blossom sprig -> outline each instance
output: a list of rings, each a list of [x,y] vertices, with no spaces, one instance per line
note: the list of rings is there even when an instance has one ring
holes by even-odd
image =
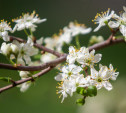
[[[113,89],[111,82],[111,80],[116,80],[119,74],[113,67],[110,63],[109,67],[99,64],[99,69],[96,68],[101,60],[103,54],[95,54],[95,50],[105,47],[114,43],[120,42],[124,42],[124,39],[118,40],[114,39],[115,32],[114,28],[119,29],[124,37],[126,33],[126,9],[124,6],[124,12],[120,16],[116,15],[114,11],[110,12],[110,8],[105,12],[101,14],[97,14],[97,15],[93,21],[97,24],[99,24],[97,28],[93,31],[98,31],[101,27],[106,25],[111,29],[112,34],[108,40],[104,41],[103,37],[98,37],[92,36],[89,42],[92,46],[88,48],[84,47],[81,47],[79,40],[79,34],[84,35],[90,33],[92,29],[87,27],[83,24],[78,23],[77,21],[68,23],[70,24],[64,27],[58,34],[54,34],[52,37],[48,37],[44,39],[43,37],[37,40],[33,33],[36,29],[38,24],[46,21],[46,19],[40,19],[37,14],[33,11],[30,15],[29,13],[24,14],[19,18],[12,21],[16,23],[13,30],[6,21],[1,21],[0,28],[0,38],[2,38],[4,42],[2,42],[0,49],[0,53],[4,55],[10,62],[10,64],[1,64],[2,68],[9,69],[14,69],[19,71],[20,80],[16,81],[16,82],[12,79],[7,77],[0,79],[5,81],[9,80],[12,84],[12,85],[2,88],[0,88],[0,92],[16,86],[20,87],[20,92],[25,92],[31,85],[34,80],[34,76],[36,78],[46,73],[64,61],[68,62],[64,66],[60,65],[60,73],[54,79],[59,82],[57,87],[58,89],[56,94],[60,94],[60,98],[62,96],[62,103],[68,95],[72,96],[76,92],[84,97],[77,100],[76,103],[82,105],[84,104],[87,97],[92,97],[97,95],[97,90],[99,90],[103,87],[109,91]],[[25,40],[8,35],[9,32],[13,33],[16,31],[21,31],[23,29],[27,36]],[[69,48],[69,54],[64,54],[63,48],[66,43]],[[76,46],[72,46],[71,43],[75,37]],[[38,60],[34,62],[31,57]],[[115,19],[115,21],[111,21],[111,19]],[[40,53],[39,49],[42,50]],[[42,72],[38,72],[38,70],[41,71]],[[34,75],[34,73],[38,73]],[[11,41],[13,42],[6,42]]]
[[[65,98],[69,95],[72,96],[74,92],[76,92],[84,96],[84,98],[82,99],[78,99],[76,103],[79,104],[83,105],[85,102],[85,98],[89,96],[91,97],[97,95],[97,90],[101,89],[103,87],[109,91],[113,88],[109,80],[116,80],[116,79],[119,74],[119,72],[115,72],[114,68],[113,67],[111,63],[109,66],[109,68],[100,64],[99,65],[99,70],[98,72],[95,68],[95,63],[99,63],[101,59],[102,55],[100,54],[98,54],[94,55],[95,51],[96,50],[92,50],[90,53],[87,47],[81,47],[79,50],[74,47],[70,46],[69,49],[69,53],[67,57],[67,61],[68,63],[62,67],[61,71],[55,78],[56,81],[60,81],[59,85],[57,88],[60,90],[57,90],[57,94],[61,94],[60,97],[62,96],[62,101],[60,102],[63,102]],[[89,71],[90,74],[87,75],[87,72],[84,71]],[[89,70],[84,70],[87,69]]]
[[[115,21],[111,21],[108,23],[111,28],[118,28],[124,37],[126,41],[126,8],[124,5],[123,7],[124,11],[122,12],[120,12],[120,16],[119,16],[116,14],[113,15],[113,19],[115,19]]]
[[[109,8],[106,12],[102,12],[100,15],[98,12],[94,20],[91,20],[96,24],[98,24],[98,27],[94,29],[94,32],[98,31],[101,27],[107,25],[111,31],[112,32],[114,33],[114,30],[112,29],[118,29],[116,30],[120,29],[119,30],[124,37],[125,41],[126,39],[126,8],[124,5],[123,8],[124,11],[122,11],[121,10],[120,15],[117,15],[112,9],[111,13]]]

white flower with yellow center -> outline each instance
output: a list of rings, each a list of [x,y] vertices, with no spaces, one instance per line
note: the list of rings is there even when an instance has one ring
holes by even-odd
[[[119,72],[116,72],[116,69],[114,69],[112,64],[110,64],[108,70],[109,70],[111,75],[110,78],[112,80],[116,80],[117,76],[118,78]],[[100,68],[104,65],[101,64],[99,64],[99,68]]]
[[[31,59],[30,56],[36,55],[38,52],[38,50],[34,48],[34,47],[27,43],[19,43],[18,41],[14,41],[13,44],[17,45],[19,49],[18,60],[16,61],[19,61],[22,65],[26,64],[24,63],[24,59],[26,63],[27,64],[31,63]]]
[[[95,54],[95,50],[93,50],[90,52],[89,53],[89,49],[84,47],[81,47],[79,51],[77,53],[77,62],[79,62],[81,64],[89,66],[93,66],[94,64],[99,62],[101,60],[102,54],[98,54],[94,55]]]
[[[111,74],[109,70],[106,66],[101,66],[100,70],[98,71],[97,71],[93,68],[91,68],[91,78],[92,80],[93,78],[94,82],[93,84],[98,88],[96,89],[101,89],[103,87],[109,91],[112,90],[112,86],[110,82],[109,81],[109,80],[111,76]]]
[[[125,12],[121,12],[119,17],[117,14],[112,15],[114,16],[112,17],[116,20],[115,21],[111,21],[108,23],[109,27],[114,28],[118,28],[119,26],[119,29],[123,36],[126,38],[126,7],[123,7],[124,11]]]
[[[96,15],[94,20],[92,20],[95,24],[99,24],[97,28],[94,29],[94,32],[98,31],[102,26],[105,26],[109,19],[110,20],[114,14],[114,10],[113,12],[112,10],[110,14],[110,10],[109,8],[106,12],[102,12],[100,15],[99,13]]]
[[[73,65],[75,64],[69,64],[71,65],[63,66],[63,67],[61,71],[63,73],[61,73],[55,77],[55,80],[59,81],[63,81],[67,79],[70,79],[72,77],[73,78],[77,78],[75,77],[79,76],[79,74],[82,70],[83,69],[79,66]]]
[[[36,24],[39,24],[46,21],[46,19],[42,19],[38,18],[38,15],[34,13],[36,12],[34,10],[33,13],[29,14],[30,13],[23,14],[23,16],[18,19],[13,19],[12,21],[16,23],[15,28],[14,26],[13,33],[15,30],[20,31],[26,29],[30,29],[31,31],[35,31],[36,27],[37,27]]]

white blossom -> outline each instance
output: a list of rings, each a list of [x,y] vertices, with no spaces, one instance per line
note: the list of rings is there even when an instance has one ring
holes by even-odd
[[[109,70],[106,66],[102,66],[99,71],[97,71],[93,68],[91,68],[91,77],[94,81],[94,85],[98,88],[96,89],[102,89],[100,88],[105,87],[108,91],[112,90],[112,86],[110,82],[109,81],[109,80],[111,76],[111,74]]]
[[[40,59],[43,63],[45,63],[53,60],[56,59],[56,56],[50,53],[46,53],[42,55]]]
[[[18,46],[12,43],[11,44],[11,49],[14,54],[17,54],[19,51]]]
[[[125,11],[126,7],[123,7],[124,11],[124,12],[120,13],[120,16],[119,16],[116,14],[113,15],[113,17],[115,20],[116,21],[111,21],[108,23],[109,27],[114,28],[119,28],[120,31],[125,38],[126,38],[126,11]]]
[[[113,67],[111,63],[109,66],[109,68],[111,75],[110,79],[112,80],[116,80],[117,76],[118,78],[119,72],[115,72],[114,68]]]
[[[9,41],[10,39],[8,35],[8,31],[10,31],[11,33],[12,30],[8,23],[3,20],[2,20],[0,24],[0,38],[1,38],[5,41]]]
[[[73,64],[76,60],[77,56],[77,50],[72,46],[70,46],[69,49],[69,53],[67,57],[67,61],[69,64]]]
[[[11,44],[6,44],[4,41],[1,46],[1,48],[0,53],[4,54],[6,56],[10,55],[12,50],[11,48]]]
[[[94,29],[94,32],[98,31],[101,27],[106,25],[106,21],[107,23],[109,19],[110,20],[114,14],[114,11],[111,11],[111,13],[109,8],[107,11],[101,14],[98,13],[93,21],[94,21],[95,24],[98,24],[98,27]]]
[[[29,29],[33,31],[35,31],[36,27],[37,27],[36,24],[39,24],[46,21],[46,19],[42,19],[38,18],[38,15],[34,13],[36,12],[34,10],[33,13],[29,14],[30,13],[23,14],[23,16],[18,19],[13,19],[13,22],[17,23],[16,24],[13,30],[13,32],[17,30],[18,31],[24,30],[25,29]]]
[[[77,66],[73,64],[65,66],[64,65],[61,71],[63,72],[61,73],[55,77],[55,80],[60,81],[67,79],[69,78],[67,77],[71,78],[70,77],[76,78],[82,70],[83,69],[79,66]]]
[[[17,87],[20,87],[20,91],[23,92],[27,91],[30,86],[31,86],[31,82],[28,81],[28,82],[23,83]]]
[[[27,65],[28,64],[32,61],[31,60],[30,56],[36,55],[38,52],[39,51],[32,46],[29,45],[31,44],[25,43],[19,43],[18,41],[14,41],[13,44],[17,45],[19,49],[19,51],[18,58],[21,64],[24,64],[24,60],[23,62],[24,59]]]
[[[81,64],[89,66],[91,65],[91,66],[95,63],[97,63],[101,60],[102,54],[98,54],[94,55],[95,54],[95,50],[92,50],[90,53],[88,49],[89,48],[81,47],[79,51],[78,52],[77,62],[79,62]]]
[[[91,28],[87,28],[84,24],[80,24],[77,22],[70,22],[69,27],[71,31],[71,35],[74,36],[76,36],[80,34],[89,34],[87,33],[91,32],[92,29]]]
[[[95,50],[91,50],[93,51],[89,52],[88,48],[84,47],[81,47],[80,50],[75,49],[73,46],[70,46],[69,49],[69,55],[67,57],[67,62],[71,64],[75,62],[76,61],[81,64],[90,66],[91,65],[95,64],[93,63],[98,63],[101,59],[102,55],[100,54],[93,55],[95,54]]]
[[[71,88],[69,87],[71,87],[69,83],[69,81],[65,81],[61,83],[59,87],[56,87],[60,89],[61,90],[57,91],[57,94],[61,94],[60,93],[62,94],[58,97],[61,98],[59,97],[63,96],[62,99],[61,104],[68,95],[69,94],[71,94],[70,90]]]
[[[31,74],[27,71],[20,71],[19,74],[21,78],[27,78],[28,76],[28,74]]]

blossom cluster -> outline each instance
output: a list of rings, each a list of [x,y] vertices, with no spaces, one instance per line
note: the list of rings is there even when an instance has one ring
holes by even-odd
[[[67,64],[65,65],[61,68],[61,72],[55,77],[55,80],[60,81],[59,85],[60,86],[56,87],[60,89],[56,92],[59,94],[60,92],[63,97],[62,99],[62,103],[65,98],[66,98],[68,94],[71,96],[72,96],[74,92],[76,92],[79,87],[83,88],[84,89],[88,89],[89,86],[95,86],[97,89],[98,90],[102,88],[103,87],[109,91],[112,90],[112,86],[109,80],[116,80],[116,79],[119,74],[119,72],[115,72],[115,71],[113,67],[111,63],[109,66],[109,67],[99,64],[99,68],[98,72],[95,68],[96,64],[100,62],[101,60],[102,55],[100,54],[95,54],[95,50],[93,50],[90,52],[89,53],[89,49],[85,47],[81,47],[80,49],[76,49],[75,47],[71,46],[69,48],[69,53],[67,57]],[[90,74],[86,72],[89,71],[90,73]]]

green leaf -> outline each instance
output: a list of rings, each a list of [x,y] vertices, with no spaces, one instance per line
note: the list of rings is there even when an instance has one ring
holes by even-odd
[[[11,82],[12,79],[8,77],[0,77],[0,80],[7,82]]]

